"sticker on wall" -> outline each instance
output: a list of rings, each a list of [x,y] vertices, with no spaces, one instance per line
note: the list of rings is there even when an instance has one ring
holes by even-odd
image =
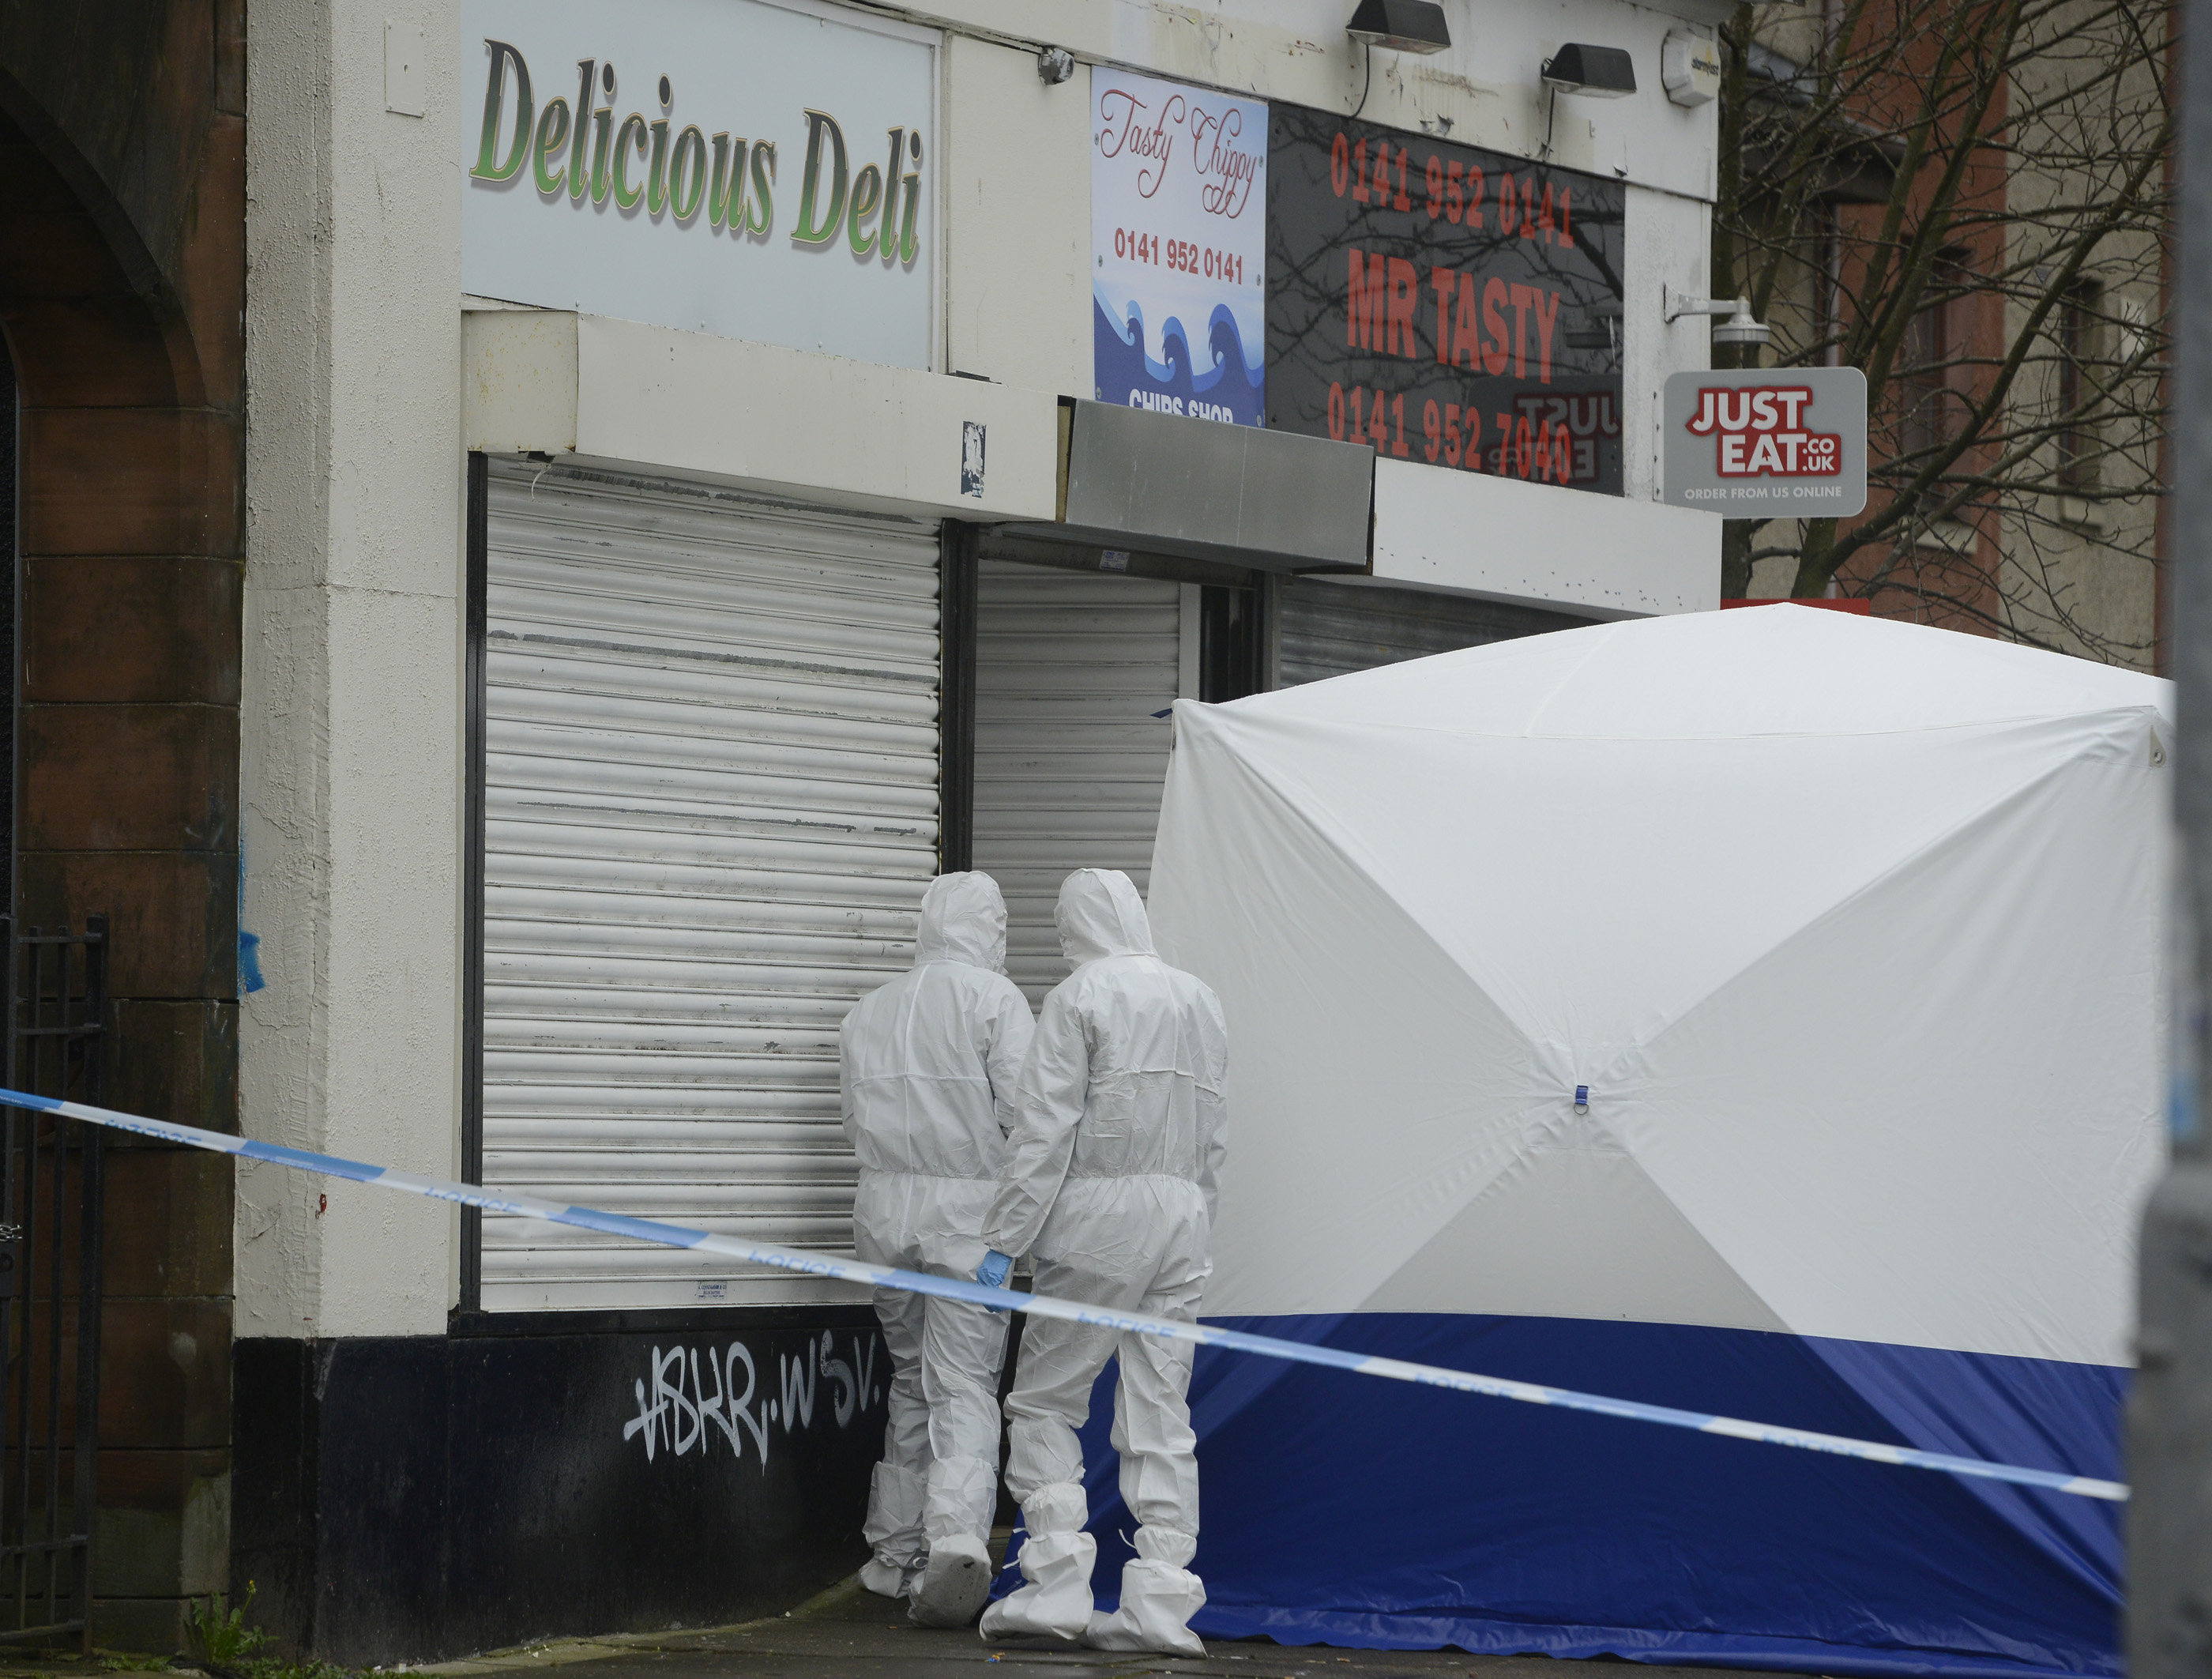
[[[1097,399],[1178,417],[1263,425],[1267,111],[1266,104],[1102,68],[1091,72],[1094,375]]]
[[[963,495],[981,499],[984,494],[985,449],[986,426],[980,423],[967,421],[963,423],[963,446],[960,475],[960,490]]]
[[[932,364],[935,308],[935,37],[920,30],[833,9],[741,0],[656,0],[651,7],[612,9],[591,0],[464,0],[460,43],[463,284],[465,293],[921,369]]]

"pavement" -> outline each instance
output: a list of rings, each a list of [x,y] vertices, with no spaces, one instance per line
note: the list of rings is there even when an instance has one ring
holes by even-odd
[[[905,1607],[868,1594],[854,1579],[780,1617],[702,1631],[551,1642],[407,1670],[457,1679],[507,1679],[518,1670],[589,1664],[589,1672],[562,1676],[564,1679],[957,1679],[960,1670],[988,1669],[992,1679],[1139,1679],[1170,1675],[1225,1679],[1427,1679],[1430,1675],[1475,1679],[1576,1679],[1575,1668],[1552,1658],[1476,1657],[1456,1652],[1347,1652],[1321,1646],[1284,1646],[1264,1641],[1211,1642],[1204,1659],[1114,1655],[1019,1640],[987,1644],[972,1630],[948,1631],[916,1627],[906,1617]],[[1666,1670],[1671,1679],[1759,1679],[1743,1672],[1678,1667]],[[1583,1670],[1590,1679],[1621,1674],[1622,1664]]]

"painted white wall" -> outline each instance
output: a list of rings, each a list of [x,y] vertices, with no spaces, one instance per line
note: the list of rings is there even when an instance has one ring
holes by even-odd
[[[458,37],[455,0],[314,1],[258,17],[248,38],[247,551],[241,747],[246,869],[243,926],[258,934],[266,989],[245,999],[240,1031],[241,1114],[247,1135],[441,1175],[454,1171],[458,1127],[461,505],[459,183],[453,149],[459,70],[448,53],[427,54],[421,118],[386,111],[386,18],[419,24],[432,42]],[[452,1291],[453,1215],[434,1203],[241,1162],[235,1227],[238,1336],[421,1335],[441,1331]]]
[[[1624,495],[1630,500],[1656,501],[1661,492],[1658,397],[1669,374],[1711,367],[1710,318],[1686,316],[1669,325],[1663,319],[1662,286],[1699,296],[1705,294],[1710,272],[1711,207],[1699,201],[1631,186],[1626,195],[1625,262],[1632,279],[1624,307],[1623,330],[1624,471]]]
[[[1522,0],[1510,7],[1480,0],[1443,0],[1454,46],[1431,57],[1376,51],[1363,118],[1520,155],[1534,156],[1544,140],[1548,100],[1537,74],[1543,59],[1570,40],[1626,48],[1636,60],[1638,94],[1618,100],[1560,100],[1551,137],[1554,161],[1692,197],[1711,197],[1717,125],[1714,104],[1688,111],[1668,102],[1660,82],[1660,44],[1686,13],[1718,14],[1686,0],[1676,9],[1608,0]],[[1188,0],[1172,5],[1149,0],[919,0],[882,9],[912,20],[996,37],[1012,46],[1061,46],[1087,62],[1104,62],[1322,109],[1351,112],[1360,100],[1368,70],[1366,50],[1344,33],[1352,0]],[[1056,91],[1079,96],[1081,78]]]
[[[946,368],[1028,388],[1081,397],[1092,395],[1089,67],[1060,87],[1046,88],[1037,76],[1035,53],[967,36],[953,35],[945,52],[943,179]]]

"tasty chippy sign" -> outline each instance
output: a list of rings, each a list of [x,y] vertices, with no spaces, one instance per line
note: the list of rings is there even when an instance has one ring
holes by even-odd
[[[1268,107],[1256,101],[1102,67],[1091,71],[1094,372],[1097,399],[1181,417],[1249,424],[1262,423]]]
[[[1854,368],[1812,368],[1679,373],[1668,378],[1662,406],[1664,501],[1741,518],[1848,517],[1863,510],[1867,497],[1867,401],[1864,375]]]

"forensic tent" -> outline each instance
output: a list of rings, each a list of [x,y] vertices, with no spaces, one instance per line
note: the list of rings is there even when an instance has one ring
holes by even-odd
[[[2160,1057],[2169,685],[2154,678],[1942,630],[1778,606],[1595,626],[1419,660],[1216,707],[1181,703],[1150,897],[1161,952],[1218,989],[1231,1031],[1231,1141],[1206,1317],[1239,1328],[1646,1402],[2118,1480],[2138,1208],[2163,1161]],[[1440,1646],[1868,1674],[2116,1674],[2120,1507],[2090,1500],[1385,1382],[1207,1349],[1192,1390],[1203,1478],[1202,1633],[1386,1647]],[[1104,1451],[1093,1470],[1103,1586],[1109,1590],[1125,1528]]]

